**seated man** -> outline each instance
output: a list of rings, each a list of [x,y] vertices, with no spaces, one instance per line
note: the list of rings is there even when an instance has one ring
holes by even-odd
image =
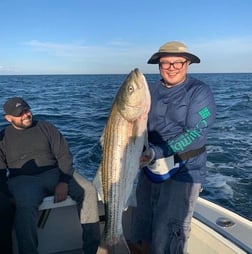
[[[95,254],[99,244],[100,236],[99,222],[96,192],[93,187],[93,196],[86,192],[84,200],[84,190],[73,177],[73,159],[65,139],[55,126],[45,121],[37,121],[33,120],[33,116],[28,103],[19,97],[12,97],[4,104],[5,118],[10,124],[0,134],[0,171],[8,168],[9,174],[8,187],[15,200],[16,205],[15,222],[15,228],[18,242],[19,254],[33,254],[38,253],[38,243],[37,228],[36,224],[37,220],[38,208],[44,197],[54,194],[54,202],[59,202],[65,200],[69,194],[77,203],[78,209],[83,231],[83,250],[85,254]],[[91,204],[97,210],[87,208]],[[91,184],[88,190],[92,191]]]

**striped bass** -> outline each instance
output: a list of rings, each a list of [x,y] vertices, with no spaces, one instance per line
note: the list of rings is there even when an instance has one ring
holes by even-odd
[[[147,140],[147,134],[146,130],[148,113],[150,108],[150,96],[148,86],[144,75],[138,69],[134,69],[128,76],[118,91],[115,98],[101,139],[102,151],[102,159],[94,181],[94,184],[104,203],[105,213],[105,226],[100,245],[96,254],[110,253],[108,254],[126,254],[130,253],[127,243],[123,234],[122,219],[123,211],[128,207],[128,201],[133,189],[134,182],[139,171],[139,164],[144,145]],[[102,189],[97,182],[102,182]]]

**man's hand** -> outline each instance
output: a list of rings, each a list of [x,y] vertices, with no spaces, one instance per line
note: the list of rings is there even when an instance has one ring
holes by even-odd
[[[155,153],[153,149],[149,147],[149,148],[146,149],[142,154],[140,158],[140,168],[142,168],[146,166],[153,161],[155,157]]]
[[[68,192],[68,184],[63,182],[61,182],[57,184],[55,188],[54,199],[54,203],[60,202],[66,200]]]

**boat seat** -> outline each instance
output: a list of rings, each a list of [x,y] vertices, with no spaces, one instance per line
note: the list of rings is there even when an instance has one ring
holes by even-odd
[[[49,197],[45,197],[39,207],[40,212],[42,210],[57,208],[60,207],[62,207],[76,205],[76,202],[69,196],[68,195],[67,199],[61,202],[55,203],[53,202],[54,198],[53,196],[47,196]]]
[[[39,207],[39,211],[40,211],[37,225],[39,229],[40,228],[42,229],[44,228],[50,214],[52,209],[66,207],[71,206],[75,206],[76,204],[76,203],[69,195],[66,200],[60,202],[54,203],[54,196],[47,196],[49,197],[45,197]]]
[[[82,232],[77,211],[76,203],[69,195],[66,200],[58,203],[53,202],[54,196],[45,197],[39,207],[38,219],[37,223],[38,229],[39,246],[38,250],[40,254],[57,253],[65,252],[72,250],[77,250],[76,254],[77,253],[81,253],[82,245]],[[17,243],[15,232],[13,230],[13,244],[14,254],[18,254]]]

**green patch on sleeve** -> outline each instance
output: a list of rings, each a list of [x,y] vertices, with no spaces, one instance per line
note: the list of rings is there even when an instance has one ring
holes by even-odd
[[[203,120],[208,118],[211,114],[207,107],[205,107],[199,111],[199,113],[201,117]]]

